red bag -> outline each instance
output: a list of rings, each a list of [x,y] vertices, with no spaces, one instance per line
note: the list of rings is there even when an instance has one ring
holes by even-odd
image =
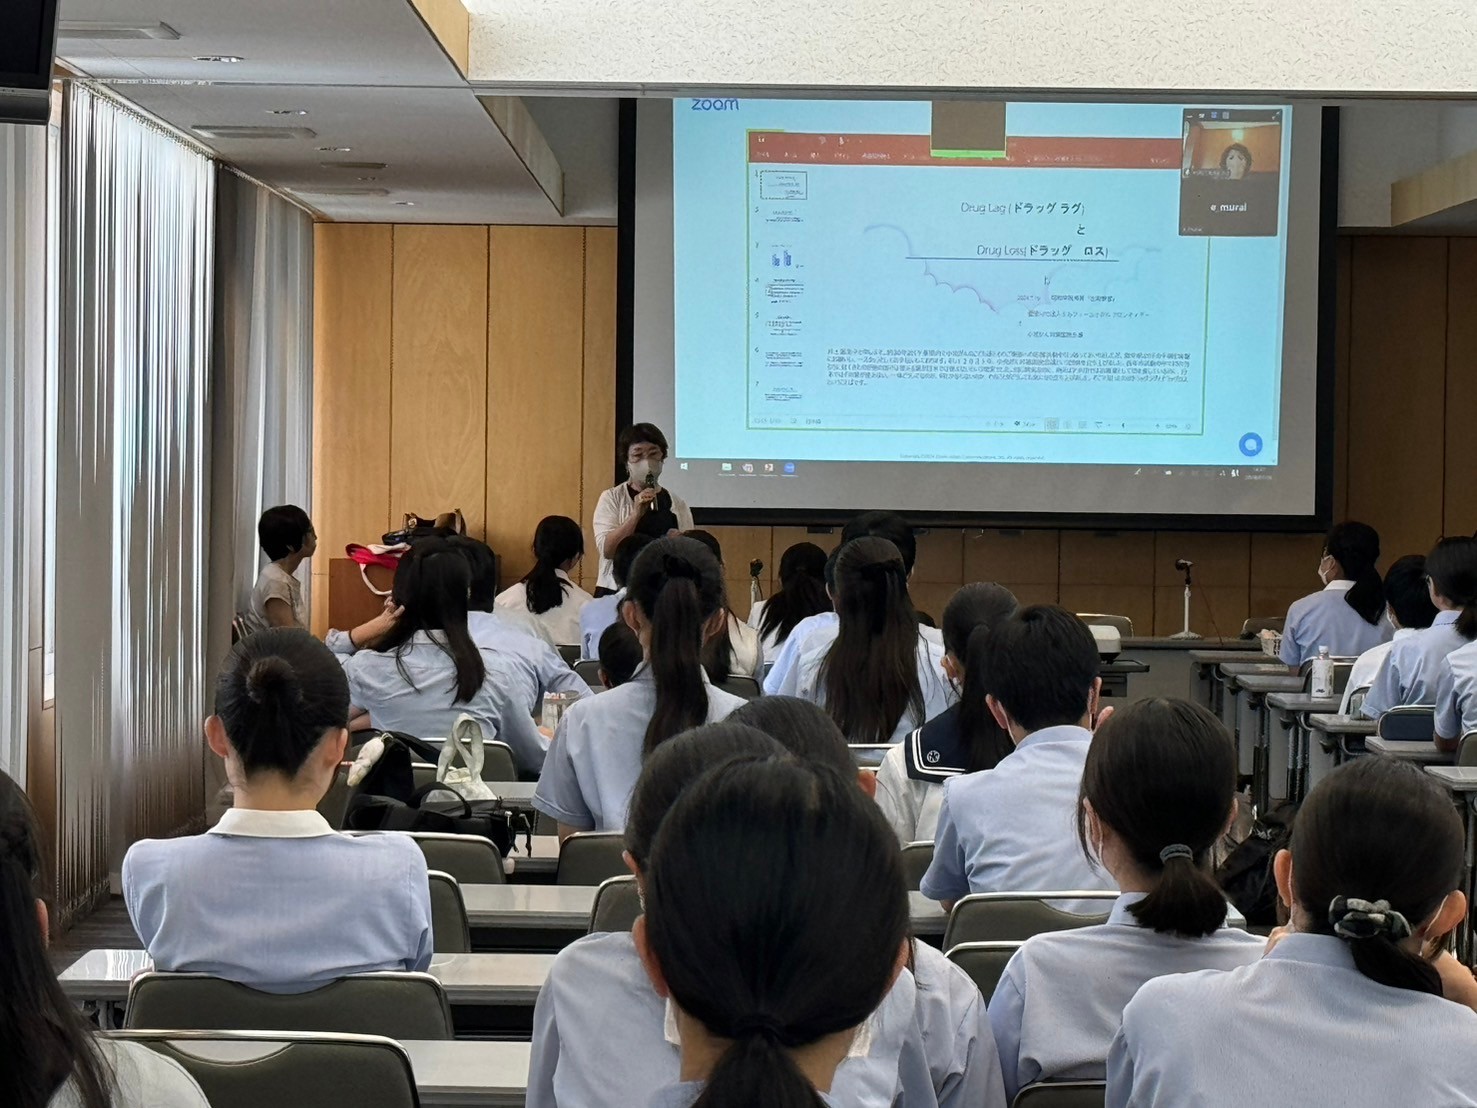
[[[377,596],[389,596],[391,590],[383,590],[376,588],[370,580],[367,570],[369,566],[377,566],[393,570],[397,569],[401,558],[410,548],[409,544],[402,543],[393,546],[379,545],[349,544],[346,548],[347,555],[359,565],[366,588]]]

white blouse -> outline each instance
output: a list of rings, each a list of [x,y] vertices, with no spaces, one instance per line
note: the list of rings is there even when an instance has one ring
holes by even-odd
[[[524,613],[543,626],[556,645],[577,645],[581,643],[580,611],[593,597],[578,585],[562,570],[556,570],[557,577],[565,584],[562,602],[557,606],[541,613],[531,612],[528,607],[526,585],[520,581],[499,593],[495,599],[495,607]]]

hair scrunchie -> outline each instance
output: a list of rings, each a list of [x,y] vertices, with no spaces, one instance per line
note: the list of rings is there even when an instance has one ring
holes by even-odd
[[[1393,909],[1387,900],[1370,901],[1340,896],[1334,898],[1329,908],[1329,921],[1337,935],[1346,939],[1365,939],[1384,936],[1397,941],[1414,933],[1406,917]]]

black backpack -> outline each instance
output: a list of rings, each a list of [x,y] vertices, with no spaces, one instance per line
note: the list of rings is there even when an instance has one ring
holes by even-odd
[[[1229,899],[1251,926],[1270,927],[1283,922],[1278,915],[1279,899],[1272,867],[1273,860],[1278,851],[1287,847],[1298,808],[1296,803],[1284,802],[1255,821],[1247,838],[1230,853],[1216,870],[1215,877]]]

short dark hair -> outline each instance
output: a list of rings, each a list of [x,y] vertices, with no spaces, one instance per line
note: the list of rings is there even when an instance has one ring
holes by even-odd
[[[1421,555],[1406,555],[1396,560],[1389,568],[1384,579],[1385,600],[1401,627],[1416,629],[1431,627],[1436,615],[1436,609],[1431,600],[1426,581],[1426,558]]]
[[[277,561],[301,549],[313,527],[310,518],[303,509],[295,505],[283,505],[269,508],[262,513],[257,526],[260,546],[271,561]]]
[[[1016,722],[1030,732],[1053,726],[1076,724],[1088,710],[1093,683],[1101,671],[1097,645],[1089,629],[1076,615],[1056,605],[1033,605],[997,625],[986,642],[986,663],[990,692]]]
[[[640,641],[622,619],[618,618],[600,635],[597,650],[599,666],[612,688],[628,682],[643,659],[643,651]]]
[[[617,443],[618,461],[623,464],[628,460],[630,448],[638,443],[650,443],[659,447],[664,458],[669,454],[668,442],[662,431],[652,423],[642,422],[628,426],[620,433]]]
[[[645,547],[655,540],[653,536],[637,532],[628,536],[618,544],[611,560],[614,579],[617,587],[625,587],[632,566],[636,558]]]
[[[916,538],[912,527],[896,512],[875,510],[862,513],[848,522],[842,530],[841,545],[861,537],[875,537],[885,539],[895,546],[902,557],[906,573],[911,574],[916,558]]]
[[[1460,610],[1456,626],[1458,633],[1468,640],[1477,638],[1477,542],[1467,537],[1441,538],[1426,558],[1424,570],[1435,592]]]
[[[844,735],[826,711],[812,701],[790,696],[776,695],[759,697],[746,703],[729,715],[728,722],[749,725],[772,737],[801,762],[827,766],[840,772],[854,772],[856,768]]]

